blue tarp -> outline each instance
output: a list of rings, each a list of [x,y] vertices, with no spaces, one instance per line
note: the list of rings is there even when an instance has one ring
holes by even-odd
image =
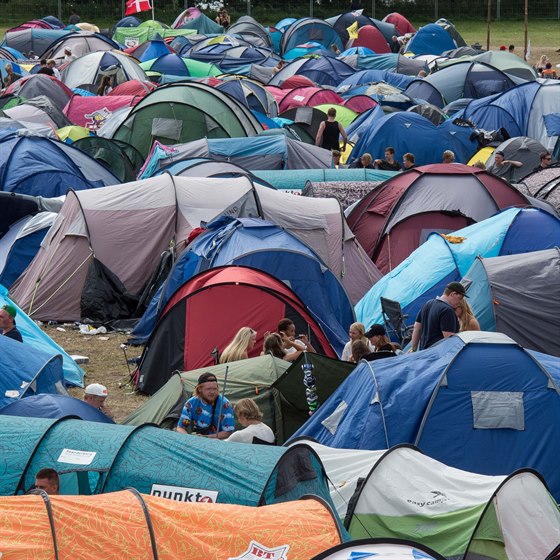
[[[560,220],[544,210],[511,208],[492,217],[452,233],[453,237],[465,239],[458,243],[452,243],[436,233],[432,233],[425,242],[400,264],[375,284],[372,288],[355,306],[357,320],[368,324],[383,323],[380,302],[380,296],[400,302],[405,314],[410,315],[406,321],[409,325],[413,323],[418,312],[425,301],[442,293],[446,284],[451,281],[460,280],[470,268],[477,256],[488,257],[527,252],[560,246]]]
[[[416,444],[426,454],[448,465],[467,471],[490,475],[509,474],[520,468],[532,467],[543,475],[556,499],[560,498],[560,472],[557,467],[557,458],[560,451],[560,359],[523,349],[504,336],[492,333],[471,332],[449,338],[424,351],[371,362],[361,362],[351,374],[293,437],[306,436],[328,446],[351,449],[385,449],[401,443]],[[498,422],[503,414],[507,417],[508,427],[476,429],[473,412],[473,393],[520,402],[513,416],[510,407],[477,407],[477,412],[490,412]],[[515,428],[509,426],[513,421]]]
[[[196,274],[213,267],[227,265],[249,266],[266,272],[285,282],[304,303],[313,317],[317,320],[334,349],[340,354],[347,340],[347,331],[354,318],[352,307],[343,287],[332,273],[314,252],[302,242],[281,228],[265,220],[246,218],[235,219],[221,217],[208,224],[209,231],[195,239],[179,258],[164,285],[156,294],[141,320],[135,328],[132,335],[135,344],[144,343],[153,331],[159,314],[175,291]]]
[[[14,305],[17,310],[16,320],[18,329],[22,334],[25,344],[41,352],[49,353],[49,355],[58,354],[62,355],[64,380],[66,384],[83,387],[83,382],[84,372],[69,355],[46,334],[40,328],[34,321],[30,318],[11,300],[5,287],[0,284],[0,307],[6,304]]]

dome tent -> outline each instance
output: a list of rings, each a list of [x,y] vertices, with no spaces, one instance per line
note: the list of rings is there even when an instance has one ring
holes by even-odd
[[[296,21],[284,30],[281,40],[280,49],[280,54],[284,53],[300,44],[315,41],[330,49],[331,45],[336,45],[342,51],[344,47],[341,38],[335,29],[327,22],[318,18],[308,17]]]

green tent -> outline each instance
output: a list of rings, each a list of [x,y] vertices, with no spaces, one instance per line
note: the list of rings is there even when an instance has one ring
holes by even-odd
[[[282,444],[290,437],[309,419],[309,412],[303,380],[302,366],[306,360],[313,365],[313,375],[316,381],[316,387],[319,406],[326,401],[355,368],[355,364],[334,359],[319,354],[307,353],[300,356],[272,386],[276,400],[276,408],[280,409],[282,413],[276,426],[277,443]]]
[[[141,100],[132,110],[127,118],[114,133],[113,138],[133,145],[146,158],[155,140],[167,145],[172,145],[207,138],[222,138],[254,136],[263,129],[249,109],[225,93],[201,83],[191,82],[170,83],[159,87]]]
[[[336,111],[336,121],[340,122],[341,125],[346,129],[357,117],[359,114],[345,106],[334,104],[321,104],[314,107],[327,115],[329,108],[334,108]]]
[[[164,28],[157,22],[145,22],[137,27],[117,27],[112,39],[128,48],[136,46],[146,41],[154,39],[158,34],[161,39],[169,37],[185,36],[195,34],[197,30],[191,29],[176,29]]]

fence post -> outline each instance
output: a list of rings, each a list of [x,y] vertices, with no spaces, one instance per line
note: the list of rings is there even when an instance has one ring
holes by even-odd
[[[251,0],[247,0],[247,15],[251,16]]]
[[[375,0],[372,0],[371,7],[371,17],[374,18],[375,18],[376,12],[376,4]],[[558,0],[559,2],[559,6],[560,4],[560,0]]]
[[[501,17],[501,0],[497,0],[496,9],[496,21],[500,21]]]
[[[310,17],[313,17],[313,0],[310,0],[309,5],[309,9]]]
[[[62,0],[58,0],[58,18],[62,23]]]
[[[434,7],[434,21],[436,21],[439,19],[438,16],[438,0],[435,0]]]

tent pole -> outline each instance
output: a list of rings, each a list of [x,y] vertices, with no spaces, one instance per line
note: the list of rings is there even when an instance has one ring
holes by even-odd
[[[486,46],[487,50],[490,50],[490,36],[491,30],[492,4],[492,0],[488,0],[487,5],[487,44]]]

